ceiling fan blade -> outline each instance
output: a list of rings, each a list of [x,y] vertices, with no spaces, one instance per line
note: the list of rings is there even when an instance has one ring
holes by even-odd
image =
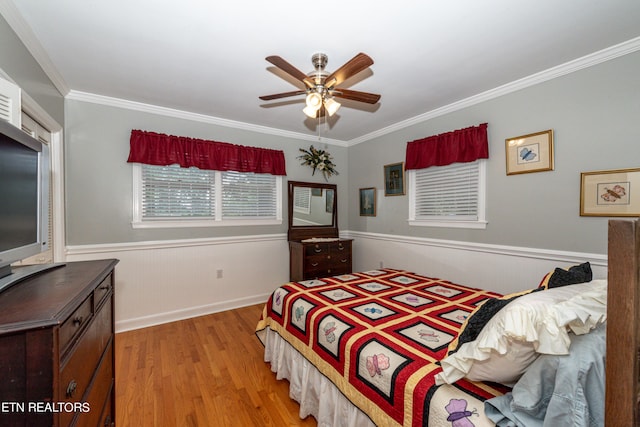
[[[304,73],[279,56],[269,56],[264,58],[269,62],[277,67],[297,80],[302,82],[309,87],[313,88],[314,86]]]
[[[270,95],[260,96],[259,99],[267,101],[267,100],[271,100],[283,98],[292,96],[301,95],[306,93],[306,91],[302,90],[297,90],[299,91],[294,91],[275,94]]]
[[[373,104],[377,103],[381,97],[381,95],[377,94],[376,94],[339,88],[333,90],[332,94],[334,97],[352,100],[366,103]]]
[[[358,53],[358,54],[342,66],[328,76],[325,80],[325,85],[329,88],[335,87],[352,76],[364,70],[373,64],[374,62],[369,56],[363,53]]]

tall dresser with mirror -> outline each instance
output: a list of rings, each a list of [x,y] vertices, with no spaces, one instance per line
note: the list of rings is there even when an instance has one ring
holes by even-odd
[[[336,184],[330,184],[289,181],[288,186],[288,211],[289,223],[288,236],[290,252],[290,281],[297,281],[307,280],[350,273],[352,272],[352,239],[344,239],[339,237],[337,221],[337,188]]]

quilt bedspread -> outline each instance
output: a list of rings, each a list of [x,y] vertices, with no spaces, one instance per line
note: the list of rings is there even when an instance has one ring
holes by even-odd
[[[278,333],[336,385],[345,396],[379,425],[427,426],[436,424],[457,426],[490,425],[482,412],[482,401],[508,391],[503,386],[462,380],[451,386],[435,386],[434,376],[441,370],[437,362],[445,356],[449,342],[453,340],[467,316],[485,299],[499,295],[492,292],[470,288],[442,280],[424,277],[410,272],[390,269],[382,269],[321,279],[289,283],[276,289],[269,299],[256,329],[258,335],[267,328]]]

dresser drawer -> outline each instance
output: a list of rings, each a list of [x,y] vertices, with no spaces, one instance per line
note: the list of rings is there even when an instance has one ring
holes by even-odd
[[[64,322],[59,329],[59,339],[60,353],[65,354],[73,340],[79,335],[90,320],[92,315],[92,298],[88,297]]]
[[[113,345],[109,345],[101,360],[101,362],[91,384],[91,388],[83,400],[89,403],[90,411],[78,413],[74,421],[73,425],[80,426],[102,426],[105,424],[99,424],[99,420],[102,418],[106,419],[105,412],[111,414],[111,393],[114,378],[112,361],[113,359]],[[105,425],[109,427],[110,423]],[[108,416],[112,419],[112,415]]]
[[[352,239],[338,239],[329,241],[315,242],[304,242],[290,241],[290,280],[297,281],[313,279],[349,273],[352,271]]]
[[[339,242],[334,242],[329,245],[329,248],[330,252],[335,253],[349,253],[350,255],[351,249],[351,241],[337,241]]]
[[[112,306],[113,304],[111,296],[113,294],[109,294],[107,298],[105,298],[106,301],[95,316],[94,325],[91,327],[95,329],[96,344],[102,352],[113,335],[114,335],[112,313]]]
[[[328,265],[329,256],[327,251],[327,253],[323,255],[319,255],[307,256],[304,261],[305,266],[305,270],[316,270],[324,268]]]
[[[327,255],[329,252],[329,245],[325,243],[315,243],[317,244],[305,245],[305,256]]]
[[[106,297],[108,297],[113,289],[112,274],[109,274],[96,288],[94,291],[94,295],[95,307],[100,307]]]
[[[112,392],[110,392],[107,400],[103,409],[100,420],[98,424],[99,427],[110,427],[114,426],[115,422],[115,415],[113,411],[114,407],[112,403]],[[113,383],[112,386],[113,388]]]
[[[62,402],[78,402],[83,400],[87,394],[96,369],[107,347],[111,348],[112,334],[111,299],[108,299],[81,337],[71,353],[63,364],[60,377],[58,394]],[[61,413],[61,425],[66,425],[70,422],[74,414]],[[98,416],[101,410],[101,406],[97,408],[92,407],[92,411],[96,411]],[[111,359],[108,359],[109,363],[111,366]]]

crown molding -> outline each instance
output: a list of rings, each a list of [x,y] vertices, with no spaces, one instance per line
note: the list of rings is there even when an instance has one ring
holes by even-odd
[[[9,25],[19,38],[53,84],[63,97],[69,93],[70,89],[66,82],[53,63],[33,31],[26,22],[12,1],[0,1],[0,15],[2,15]]]
[[[352,146],[411,126],[453,112],[532,86],[620,57],[640,50],[640,36],[624,42],[560,65],[523,78],[467,98],[408,119],[348,141],[348,146]]]
[[[0,0],[0,12],[58,90],[66,98],[173,117],[261,133],[307,141],[318,142],[317,136],[263,126],[147,104],[71,90],[68,86],[31,29],[12,2]],[[640,36],[571,61],[450,104],[424,113],[347,141],[327,138],[322,138],[323,143],[347,147],[359,144],[440,116],[456,111],[544,82],[635,52],[640,50]]]
[[[321,139],[323,143],[346,147],[353,146],[420,123],[520,90],[629,54],[640,50],[640,37],[635,38],[540,72],[436,109],[430,111],[359,137],[347,141],[325,138]],[[66,98],[71,99],[129,109],[212,124],[307,141],[317,142],[319,138],[315,135],[310,135],[211,116],[147,104],[71,90]]]
[[[289,131],[243,122],[220,118],[212,116],[133,101],[78,91],[71,90],[66,97],[66,99],[92,103],[160,115],[181,119],[194,121],[228,127],[266,134],[307,141],[318,142],[318,136]],[[347,143],[344,141],[322,137],[321,143],[324,143],[346,147]]]

